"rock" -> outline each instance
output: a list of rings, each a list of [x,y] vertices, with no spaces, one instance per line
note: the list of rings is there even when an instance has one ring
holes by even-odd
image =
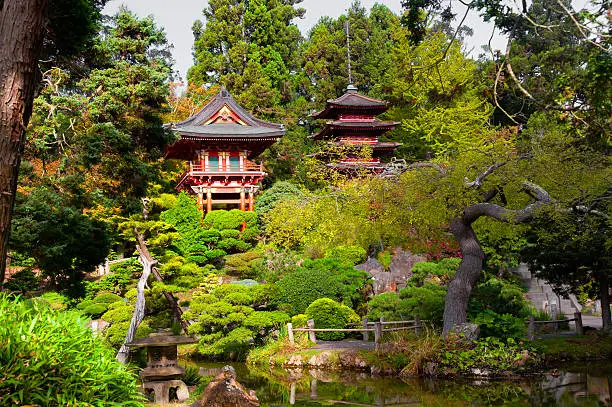
[[[236,373],[233,367],[229,366],[225,366],[219,374],[207,386],[200,400],[193,404],[192,407],[224,407],[228,406],[237,407],[259,407],[260,403],[256,396],[254,391],[245,389],[241,384],[236,381]]]
[[[463,324],[458,324],[453,327],[452,332],[458,335],[468,341],[473,342],[477,340],[479,336],[480,332],[478,324],[470,323],[461,323]]]
[[[301,355],[295,355],[294,353],[284,365],[290,367],[301,367],[304,365],[304,361]]]
[[[310,367],[317,368],[324,367],[328,367],[332,365],[332,360],[330,352],[325,351],[314,355],[309,359],[308,364]]]
[[[364,271],[370,274],[383,272],[385,271],[384,268],[380,262],[375,258],[371,257],[369,257],[365,263],[361,264],[355,266],[355,269]]]
[[[356,269],[365,271],[372,276],[374,294],[378,294],[386,292],[394,292],[406,286],[406,282],[412,275],[412,268],[417,262],[426,261],[425,257],[413,255],[410,251],[404,251],[400,248],[398,248],[389,265],[389,271],[385,271],[383,266],[375,258],[369,257],[365,263],[355,266]]]
[[[356,369],[364,369],[368,368],[368,364],[364,359],[360,357],[358,352],[355,350],[351,350],[347,351],[339,353],[339,359],[342,366],[347,368]]]
[[[397,248],[394,256],[393,256],[389,265],[389,271],[392,273],[397,273],[401,275],[406,275],[409,279],[412,275],[411,270],[416,263],[428,260],[422,256],[414,255],[409,251],[404,251],[400,248]]]

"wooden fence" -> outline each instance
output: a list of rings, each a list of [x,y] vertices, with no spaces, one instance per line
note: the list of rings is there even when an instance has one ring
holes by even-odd
[[[553,324],[554,329],[557,330],[559,324],[563,323],[575,321],[575,329],[576,333],[580,335],[584,334],[584,330],[582,322],[582,317],[580,312],[574,312],[574,318],[568,319],[558,320],[536,321],[533,316],[530,317],[528,323],[528,340],[534,340],[539,326],[541,326],[549,324]]]
[[[363,336],[363,341],[369,341],[369,336],[370,332],[374,332],[374,337],[375,349],[378,350],[384,333],[397,331],[412,330],[418,334],[422,327],[422,322],[418,317],[413,320],[397,321],[386,321],[381,317],[380,321],[371,322],[364,318],[359,328],[316,328],[313,320],[307,320],[307,328],[293,328],[292,323],[287,324],[289,340],[291,344],[295,343],[294,332],[308,332],[309,340],[313,343],[317,344],[316,336],[316,332],[361,332]]]

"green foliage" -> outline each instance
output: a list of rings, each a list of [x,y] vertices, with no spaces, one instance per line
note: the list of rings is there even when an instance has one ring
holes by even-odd
[[[0,383],[0,405],[36,405],[53,406],[80,405],[103,406],[144,406],[142,397],[137,388],[136,374],[115,360],[114,351],[110,349],[98,338],[93,336],[85,318],[75,311],[54,311],[36,302],[12,301],[3,296],[0,299],[0,312],[3,316],[3,323],[0,327],[0,363],[3,369],[3,379]]]
[[[512,371],[516,372],[533,370],[540,362],[540,358],[534,348],[527,345],[522,342],[517,342],[510,338],[504,341],[493,337],[489,337],[480,340],[469,346],[461,344],[461,340],[453,346],[453,343],[447,343],[447,350],[440,353],[439,358],[440,368],[447,369],[457,374],[470,374],[473,369],[486,370],[490,372],[494,375],[499,375],[507,371]]]
[[[402,314],[413,316],[417,315],[423,320],[427,320],[437,324],[442,322],[446,292],[446,287],[440,286],[430,283],[426,283],[421,287],[414,287],[408,286],[400,291],[400,299],[402,300],[399,308]]]
[[[46,292],[41,297],[37,297],[34,299],[38,302],[41,302],[48,306],[54,310],[65,310],[67,307],[70,299],[66,296],[56,292]]]
[[[125,262],[119,263],[111,266],[111,270],[112,274],[106,275],[96,281],[85,281],[85,294],[86,298],[93,298],[101,291],[123,293],[131,282],[134,274],[140,272],[142,269],[137,259],[132,259]]]
[[[93,300],[94,303],[103,304],[109,304],[123,300],[121,297],[115,294],[111,293],[104,293],[97,295]]]
[[[526,328],[525,319],[514,316],[510,314],[499,314],[491,310],[485,310],[477,315],[472,321],[480,326],[481,337],[485,338],[490,337],[494,337],[503,339],[512,338],[520,338],[525,336]]]
[[[35,290],[39,287],[40,281],[36,275],[31,268],[25,268],[13,274],[4,284],[5,288],[10,291],[18,291],[22,293]]]
[[[476,315],[486,310],[490,310],[497,314],[508,314],[525,319],[530,313],[528,305],[523,296],[525,292],[519,282],[512,282],[505,279],[495,277],[491,277],[476,286],[470,299],[469,310],[470,315]]]
[[[200,339],[197,349],[201,355],[215,359],[228,358],[235,360],[244,358],[248,350],[255,345],[260,345],[283,324],[289,321],[290,317],[286,313],[268,309],[276,293],[274,285],[262,284],[248,286],[240,284],[222,284],[200,289],[194,293],[190,305],[190,309],[183,314],[183,318],[195,321],[189,328],[190,334],[200,335]]]
[[[107,224],[102,221],[95,220],[83,215],[81,210],[75,207],[62,195],[47,187],[40,187],[33,190],[27,195],[19,194],[17,198],[11,234],[11,248],[30,255],[36,259],[37,267],[43,271],[43,275],[50,278],[52,283],[61,288],[72,289],[74,294],[78,294],[83,271],[93,271],[95,266],[103,262],[110,248],[110,242]]]
[[[225,256],[224,261],[225,261],[224,265],[226,270],[230,273],[238,276],[242,278],[250,278],[257,277],[263,266],[263,257],[261,253],[256,251],[249,251],[247,252]]]
[[[360,320],[358,316],[352,309],[333,300],[328,298],[319,298],[310,304],[305,311],[309,319],[313,319],[315,323],[315,328],[346,328],[348,324],[359,323]],[[344,338],[345,332],[317,332],[317,338],[324,340],[339,340]]]
[[[383,316],[387,321],[402,320],[409,316],[404,314],[402,317],[400,306],[401,301],[398,293],[392,292],[386,292],[388,293],[383,293],[373,296],[371,300],[367,303],[369,311],[367,315],[368,319],[372,321],[379,320]]]
[[[354,269],[352,265],[340,261],[336,259],[306,260],[295,272],[284,276],[277,284],[280,289],[278,300],[280,307],[292,315],[304,313],[309,304],[319,298],[331,298],[349,305],[355,308],[359,308],[363,302],[367,281],[369,277],[365,272]]]
[[[228,0],[215,0],[210,2],[204,11],[205,24],[198,20],[192,25],[195,39],[194,48],[195,65],[189,70],[188,76],[189,82],[200,86],[208,83],[223,84],[233,93],[239,103],[249,110],[266,112],[277,105],[282,99],[290,99],[302,80],[302,75],[295,73],[299,71],[297,53],[301,37],[298,27],[291,21],[304,14],[304,10],[295,8],[296,0],[281,2],[265,0],[253,2],[238,3]]]
[[[295,272],[284,277],[277,284],[281,291],[278,300],[280,308],[288,311],[291,315],[302,314],[311,303],[320,298],[332,298],[338,300],[341,295],[341,285],[334,276],[330,275],[329,271],[322,269],[317,269],[311,270],[300,268]]]
[[[435,281],[440,282],[437,284],[446,284],[452,279],[459,266],[461,259],[457,258],[446,258],[436,262],[421,262],[415,264],[412,270],[413,274],[408,281],[407,284],[419,287],[423,285],[426,281],[432,282]]]
[[[308,315],[304,314],[298,314],[291,317],[291,322],[293,327],[296,328],[300,328],[305,327],[307,326],[307,322],[309,319]]]
[[[292,197],[298,197],[303,195],[300,189],[295,185],[289,182],[283,181],[279,181],[274,184],[263,192],[258,198],[255,204],[255,210],[260,218],[267,213],[277,205],[279,201]]]
[[[367,256],[366,250],[359,246],[340,246],[333,248],[326,251],[325,256],[327,258],[332,258],[339,259],[344,262],[353,266],[361,263],[366,260]]]
[[[203,221],[204,227],[221,231],[225,230],[234,229],[239,230],[242,226],[244,222],[247,228],[256,227],[257,223],[257,214],[253,212],[249,212],[241,211],[237,209],[227,211],[223,210],[212,211],[207,213]]]
[[[161,220],[173,226],[177,231],[180,237],[177,241],[173,242],[177,250],[186,260],[202,264],[213,261],[230,253],[237,253],[246,251],[251,248],[251,241],[259,235],[259,230],[257,226],[257,215],[252,212],[244,212],[239,210],[223,211],[213,211],[208,213],[203,221],[201,217],[201,213],[194,199],[182,191],[174,205],[160,215]],[[168,272],[178,267],[178,262],[183,260],[176,258],[170,261],[163,271]],[[244,224],[247,228],[242,231]]]

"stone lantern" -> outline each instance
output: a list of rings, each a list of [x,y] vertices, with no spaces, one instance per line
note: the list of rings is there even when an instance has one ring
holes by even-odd
[[[146,395],[153,392],[155,396],[154,400],[156,404],[168,404],[170,400],[170,393],[174,388],[178,400],[182,401],[189,398],[189,393],[186,385],[183,381],[179,379],[185,373],[185,369],[178,365],[178,355],[177,346],[183,344],[190,344],[198,342],[195,338],[187,336],[177,336],[162,333],[158,334],[152,334],[146,338],[137,339],[126,345],[131,348],[145,347],[147,351],[147,367],[141,370],[140,375],[143,383],[142,387]]]

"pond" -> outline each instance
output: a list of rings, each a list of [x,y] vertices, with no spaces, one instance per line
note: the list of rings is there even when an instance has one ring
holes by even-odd
[[[562,370],[552,370],[545,375],[508,381],[380,378],[365,373],[347,372],[333,372],[313,370],[291,371],[277,368],[264,369],[239,363],[225,363],[232,365],[237,371],[238,379],[246,388],[255,390],[262,406],[297,406],[301,407],[340,406],[368,407],[389,406],[407,407],[418,406],[500,406],[610,406],[612,378],[612,364],[598,364],[566,367]],[[203,374],[210,376],[216,375],[224,364],[197,363]]]

